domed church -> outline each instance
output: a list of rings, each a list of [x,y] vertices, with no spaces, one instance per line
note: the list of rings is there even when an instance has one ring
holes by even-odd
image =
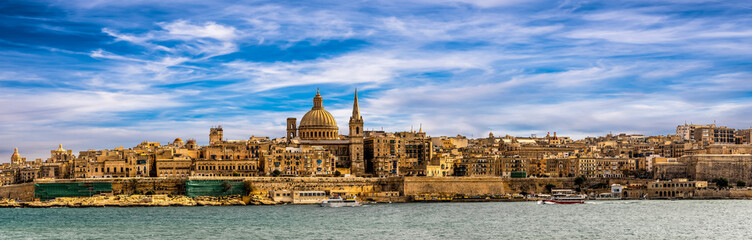
[[[303,116],[298,126],[298,133],[301,139],[339,139],[339,130],[335,119],[329,112],[324,109],[323,105],[323,99],[317,89],[317,93],[313,100],[313,108]]]
[[[339,128],[334,117],[323,107],[323,98],[317,88],[317,92],[313,99],[313,107],[302,118],[298,125],[296,118],[287,118],[287,137],[288,143],[305,147],[321,146],[337,156],[337,168],[350,168],[351,173],[355,175],[363,175],[365,172],[365,164],[363,158],[363,120],[360,115],[357,94],[357,90],[355,91],[352,115],[349,122],[349,132],[347,136],[343,137],[339,137]]]

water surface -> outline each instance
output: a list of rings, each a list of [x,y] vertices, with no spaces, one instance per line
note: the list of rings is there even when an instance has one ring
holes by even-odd
[[[735,200],[685,201],[596,201],[573,205],[539,205],[533,202],[499,203],[433,203],[379,204],[348,208],[323,208],[312,205],[205,207],[100,208],[0,209],[0,238],[7,239],[29,238],[60,239],[131,239],[182,238],[195,239],[216,238],[235,239],[239,238],[270,239],[288,238],[301,239],[418,239],[422,238],[479,239],[499,238],[530,239],[687,239],[745,239],[752,235],[752,201]]]

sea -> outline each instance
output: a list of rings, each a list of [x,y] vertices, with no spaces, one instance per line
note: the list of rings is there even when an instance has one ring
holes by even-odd
[[[699,200],[661,201],[645,200],[619,201],[590,201],[584,204],[562,205],[541,205],[534,202],[424,203],[371,204],[359,207],[325,208],[313,205],[194,207],[86,208],[52,208],[42,209],[30,208],[0,209],[0,239],[415,239],[748,239],[752,238],[752,201],[738,200]]]

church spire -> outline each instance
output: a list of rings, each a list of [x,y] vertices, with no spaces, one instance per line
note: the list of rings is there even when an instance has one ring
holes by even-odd
[[[354,98],[353,109],[352,118],[356,120],[362,119],[361,118],[359,111],[359,106],[357,93],[357,89],[356,87],[355,92]]]

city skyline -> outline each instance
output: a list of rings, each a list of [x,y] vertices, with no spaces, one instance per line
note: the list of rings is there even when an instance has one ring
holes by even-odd
[[[0,155],[9,156],[17,146],[28,159],[43,158],[60,143],[69,149],[79,150],[134,146],[143,141],[167,142],[177,137],[195,138],[204,146],[210,125],[224,125],[228,139],[246,139],[253,136],[284,137],[285,117],[305,114],[317,87],[321,88],[325,106],[336,119],[341,130],[346,130],[353,89],[358,88],[365,128],[400,132],[422,123],[429,135],[481,137],[489,133],[523,136],[553,132],[576,139],[621,132],[650,135],[672,134],[676,125],[688,122],[746,128],[752,124],[750,45],[752,28],[747,25],[751,3],[740,1],[676,3],[672,1],[603,3],[585,3],[573,1],[538,1],[531,3],[512,1],[420,1],[397,4],[386,2],[360,2],[354,5],[277,3],[175,2],[154,5],[140,2],[115,3],[82,1],[10,1],[0,9],[4,34],[0,39],[0,93],[1,113]]]

